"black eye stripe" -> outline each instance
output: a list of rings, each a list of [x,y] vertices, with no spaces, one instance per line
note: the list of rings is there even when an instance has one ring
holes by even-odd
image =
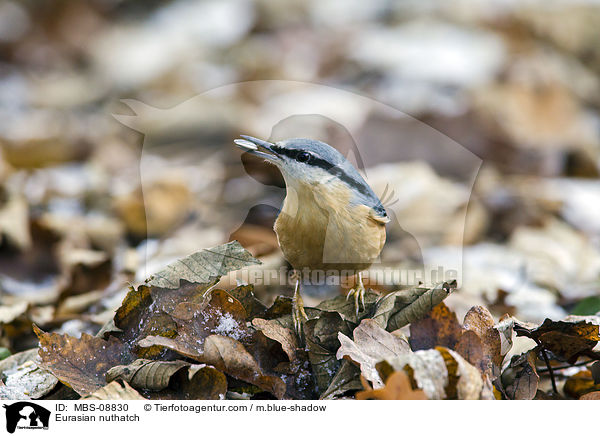
[[[362,183],[349,176],[342,168],[327,161],[313,154],[310,154],[310,158],[307,162],[303,162],[307,165],[321,168],[333,175],[365,196],[371,195],[369,189]],[[306,152],[302,150],[285,148],[277,145],[272,145],[271,149],[277,153],[293,159],[298,160],[298,155]],[[386,211],[383,206],[380,204],[373,208],[376,212],[382,216],[387,217]]]
[[[271,146],[272,150],[281,155],[283,155],[295,160],[298,160],[299,155],[305,153],[310,155],[309,161],[304,161],[307,165],[319,167],[329,172],[336,167],[342,174],[344,172],[339,168],[324,159],[309,153],[302,150],[295,149],[291,149],[275,145]],[[337,175],[339,174],[331,172],[332,174]]]
[[[271,149],[277,153],[291,158],[296,160],[299,154],[301,153],[305,153],[304,151],[295,149],[290,149],[283,147],[275,145],[271,145]]]

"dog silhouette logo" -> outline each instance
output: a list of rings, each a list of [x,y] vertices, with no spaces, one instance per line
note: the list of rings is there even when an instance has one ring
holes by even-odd
[[[22,429],[48,429],[51,412],[42,406],[28,402],[19,402],[9,405],[4,405],[6,417],[6,428],[9,433],[14,433],[17,428]]]

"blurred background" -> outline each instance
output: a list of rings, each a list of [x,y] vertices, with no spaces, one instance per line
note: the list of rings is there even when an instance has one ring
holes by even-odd
[[[264,0],[91,0],[83,3],[63,0],[0,1],[0,346],[14,352],[36,345],[30,324],[75,335],[97,332],[119,305],[129,284],[135,284],[172,260],[236,238],[269,268],[286,267],[271,227],[285,192],[279,172],[232,147],[232,141],[242,133],[276,140],[298,135],[325,140],[344,152],[362,171],[394,215],[382,260],[399,268],[448,265],[461,269],[461,289],[446,301],[460,316],[475,303],[487,306],[497,317],[508,312],[526,321],[600,312],[600,2],[595,0],[398,1],[322,0],[276,2]],[[255,291],[267,303],[277,294],[292,294],[289,286],[261,286]],[[382,292],[391,288],[369,283]]]

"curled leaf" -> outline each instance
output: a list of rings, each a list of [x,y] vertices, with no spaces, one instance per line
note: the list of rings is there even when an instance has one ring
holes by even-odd
[[[513,356],[509,366],[503,373],[500,380],[505,394],[509,399],[518,400],[528,400],[533,399],[536,395],[540,378],[537,372],[535,363],[536,359],[535,351],[530,351],[518,356]]]
[[[135,388],[143,389],[153,391],[160,391],[168,386],[172,375],[184,367],[189,367],[191,364],[181,361],[173,361],[169,362],[146,360],[148,359],[138,359],[128,365],[118,365],[110,369],[107,373],[106,377],[107,383],[117,379],[124,380]]]
[[[359,380],[360,371],[357,367],[347,360],[344,360],[325,391],[321,395],[319,399],[331,399],[350,391],[355,391],[361,388],[361,384]]]
[[[394,331],[417,320],[426,316],[433,308],[444,300],[449,294],[455,290],[457,285],[456,281],[442,283],[432,288],[426,288],[418,287],[394,292],[386,295],[377,302],[372,318],[388,331]]]
[[[281,326],[277,321],[260,319],[261,318],[254,318],[251,324],[260,331],[267,337],[279,343],[291,363],[297,363],[298,359],[298,355],[297,351],[299,347],[298,339],[295,333],[291,329]]]
[[[338,337],[339,332],[348,335],[350,331],[346,323],[338,313],[334,312],[323,312],[319,318],[311,319],[304,324],[304,330],[308,355],[319,392],[325,392],[331,384],[334,377],[340,368],[341,363],[336,357],[336,353],[340,345]]]
[[[495,331],[496,329],[500,335],[500,339],[501,343],[500,347],[500,353],[503,357],[509,352],[513,345],[513,330],[515,319],[505,314],[494,327]]]

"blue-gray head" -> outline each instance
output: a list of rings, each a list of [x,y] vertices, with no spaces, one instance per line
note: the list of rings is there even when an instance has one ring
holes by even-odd
[[[302,138],[293,138],[273,143],[245,135],[239,135],[244,139],[237,139],[233,142],[239,147],[276,165],[280,170],[288,185],[299,181],[310,184],[323,183],[336,179],[345,184],[353,192],[354,201],[371,207],[378,216],[387,217],[385,210],[379,199],[353,165],[339,152],[334,148],[323,142],[315,140]]]

